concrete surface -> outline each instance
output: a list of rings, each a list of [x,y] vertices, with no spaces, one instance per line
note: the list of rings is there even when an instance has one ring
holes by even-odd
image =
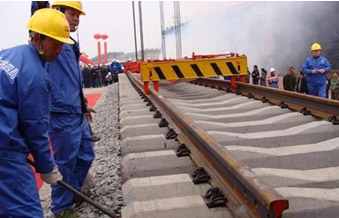
[[[122,178],[123,182],[131,178],[137,178],[151,176],[167,175],[176,174],[186,173],[191,174],[197,168],[193,163],[189,157],[182,157],[178,158],[173,150],[166,150],[164,151],[158,151],[138,153],[131,153],[122,158]]]

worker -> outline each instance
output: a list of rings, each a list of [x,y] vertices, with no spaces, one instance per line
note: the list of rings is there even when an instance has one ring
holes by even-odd
[[[49,2],[47,1],[32,1],[31,4],[31,17],[35,12],[36,11],[43,8],[49,8],[50,6]]]
[[[309,92],[312,95],[321,97],[326,98],[326,88],[327,90],[326,83],[327,80],[326,75],[329,71],[330,73],[331,68],[330,64],[326,58],[322,56],[320,56],[322,47],[319,45],[321,44],[315,43],[311,46],[311,50],[312,56],[306,59],[303,65],[302,71],[307,75],[307,80],[308,84]]]
[[[44,214],[42,210],[35,177],[30,167],[27,162],[27,156],[30,152],[34,159],[36,172],[40,173],[42,180],[49,184],[55,184],[63,178],[54,164],[49,147],[48,138],[49,114],[49,89],[48,74],[44,68],[45,62],[52,62],[56,60],[62,48],[63,43],[73,43],[69,37],[70,27],[64,15],[58,11],[51,9],[40,9],[30,18],[27,27],[32,33],[31,43],[7,49],[0,52],[0,157],[0,217],[23,217],[42,218]]]
[[[58,59],[53,63],[47,65],[46,67],[51,79],[51,114],[49,135],[54,154],[55,161],[58,166],[64,181],[80,191],[88,172],[94,158],[93,144],[90,133],[88,123],[84,115],[87,112],[82,87],[82,81],[79,63],[80,52],[78,42],[71,38],[74,42],[74,46],[68,45],[64,45]],[[52,194],[51,211],[58,217],[77,217],[78,215],[72,208],[73,203],[79,204],[77,198],[70,192],[59,185],[57,186],[52,186]],[[56,1],[51,4],[51,7],[64,13],[69,24],[71,32],[75,32],[79,24],[80,15],[86,15],[82,8],[82,3],[78,1]],[[90,191],[85,193],[90,196]]]
[[[272,66],[272,68],[270,68],[270,74],[267,79],[268,86],[272,88],[278,88],[279,86],[279,79],[278,74],[277,76],[275,70]]]

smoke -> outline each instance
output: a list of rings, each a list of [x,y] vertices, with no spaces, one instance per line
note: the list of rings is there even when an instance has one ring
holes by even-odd
[[[230,52],[234,52],[247,55],[249,68],[254,65],[266,68],[274,67],[280,73],[285,72],[289,66],[293,66],[297,69],[300,69],[306,57],[310,55],[310,47],[312,43],[317,42],[323,46],[323,51],[328,50],[330,36],[337,36],[330,22],[330,15],[336,13],[335,10],[337,3],[333,2],[254,2],[246,3],[242,2],[241,6],[230,9],[225,9],[192,19],[187,24],[182,26],[182,37],[183,55],[190,57],[193,51],[197,54],[209,54]],[[167,56],[175,59],[175,34],[167,35]]]

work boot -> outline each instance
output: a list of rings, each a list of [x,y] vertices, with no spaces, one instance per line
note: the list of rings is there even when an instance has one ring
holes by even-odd
[[[56,214],[55,217],[56,218],[80,218],[80,216],[72,209],[67,209],[69,210],[62,211]]]
[[[93,142],[99,141],[101,138],[97,136],[97,135],[93,133],[91,136]]]
[[[73,200],[72,204],[73,204],[75,208],[80,206],[85,200],[80,197],[76,195],[75,194]],[[88,197],[90,197],[92,194],[93,193],[89,190],[83,190],[82,193],[83,194]]]

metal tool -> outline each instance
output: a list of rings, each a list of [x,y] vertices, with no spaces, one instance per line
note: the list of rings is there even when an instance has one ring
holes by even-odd
[[[62,186],[73,193],[74,194],[81,198],[93,206],[107,215],[113,218],[115,218],[117,217],[116,213],[113,212],[108,210],[108,209],[98,204],[89,198],[85,195],[74,188],[65,182],[59,179],[58,184]],[[27,158],[28,163],[34,167],[35,167],[35,165],[33,161]]]

